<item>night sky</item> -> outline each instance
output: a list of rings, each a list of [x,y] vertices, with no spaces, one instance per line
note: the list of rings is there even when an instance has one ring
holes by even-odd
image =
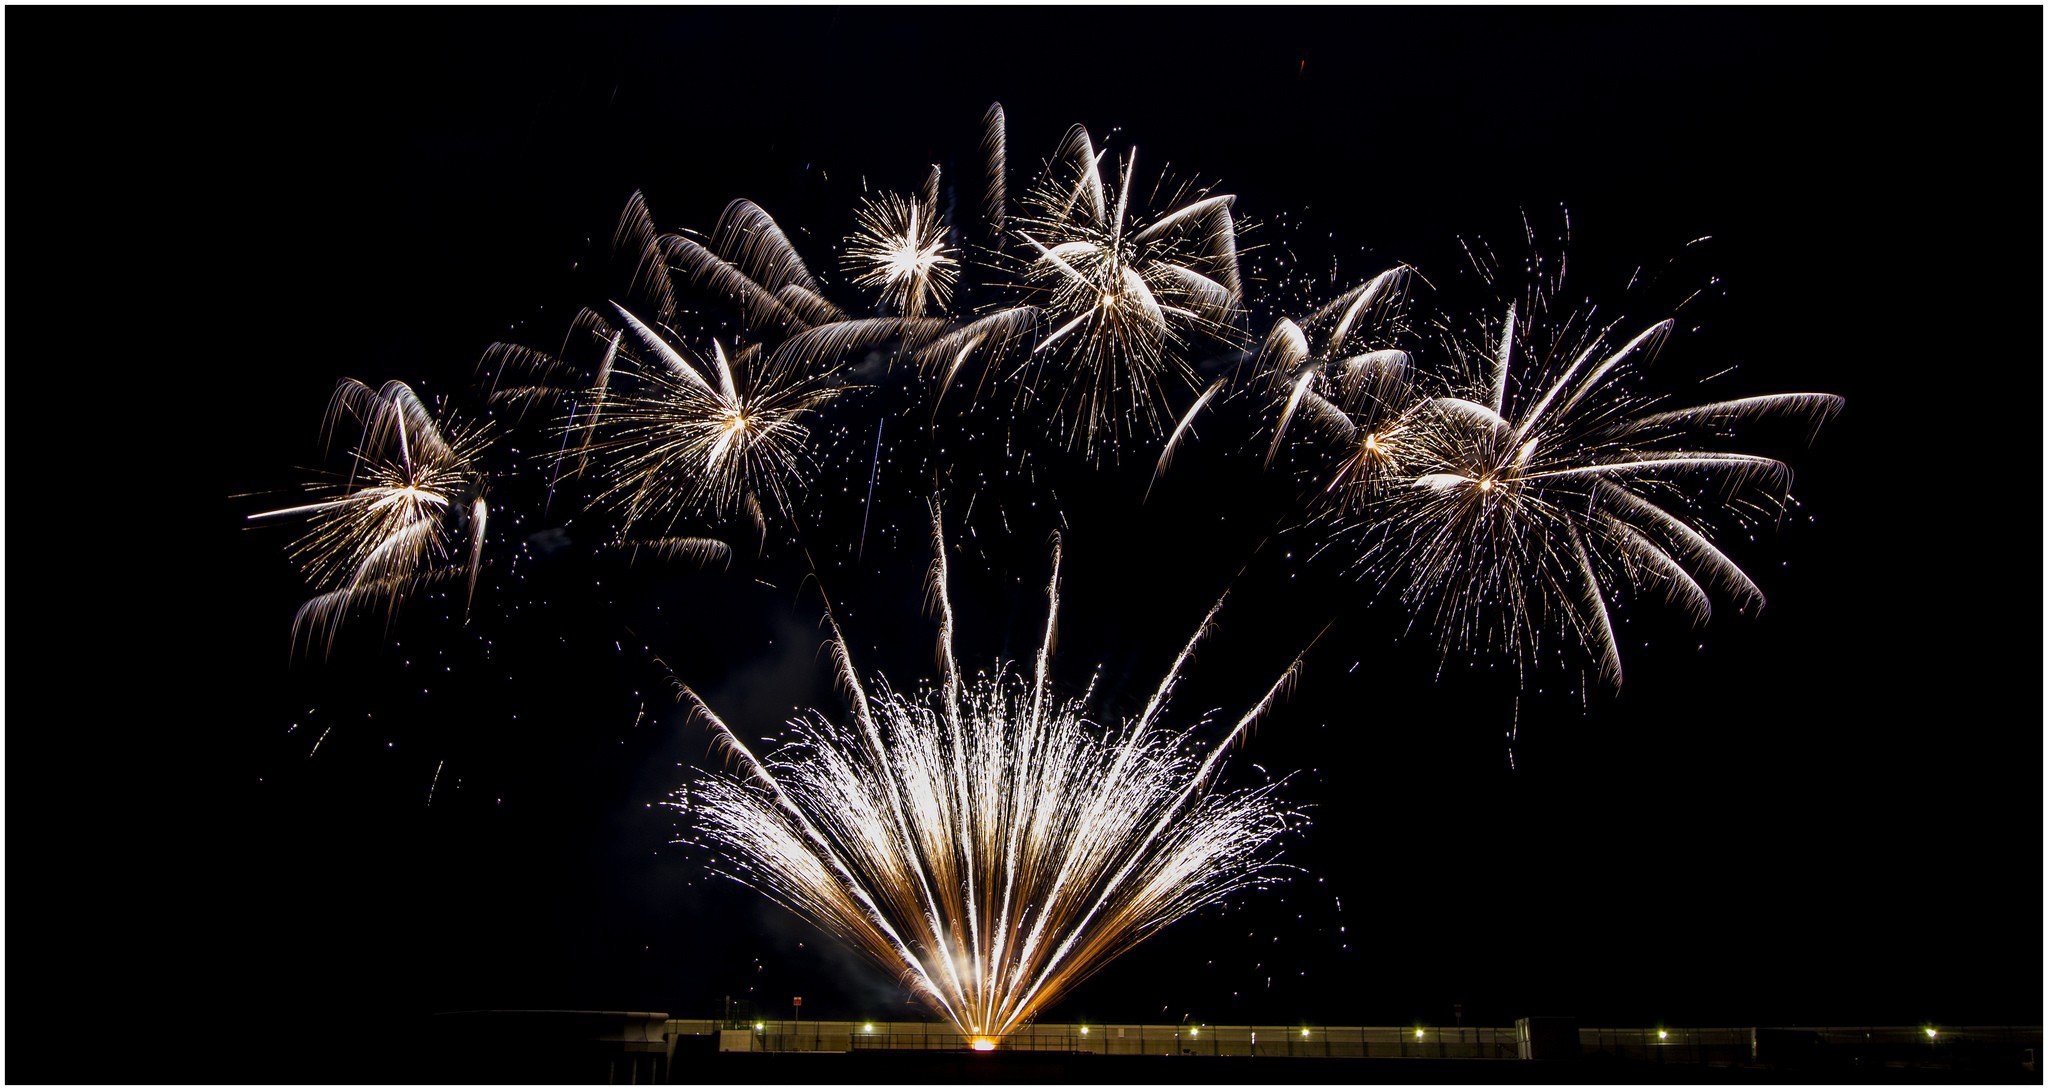
[[[1048,453],[1021,467],[988,440],[953,439],[955,559],[963,654],[980,662],[1032,648],[1051,529],[1062,528],[1069,570],[1057,678],[1077,688],[1099,662],[1112,706],[1139,701],[1219,590],[1246,567],[1183,707],[1240,709],[1333,617],[1294,695],[1251,738],[1231,782],[1283,775],[1314,820],[1289,846],[1293,882],[1171,928],[1054,1006],[1049,1019],[1358,1024],[1501,1024],[1535,1012],[1627,1025],[2041,1022],[2040,11],[632,11],[19,11],[10,12],[10,207],[8,907],[10,1079],[234,1077],[246,1041],[318,1019],[355,1042],[425,1011],[478,1008],[634,1009],[713,1017],[725,996],[817,1017],[911,1017],[895,984],[751,892],[708,876],[662,799],[713,756],[667,697],[655,654],[745,733],[770,735],[793,706],[837,707],[801,553],[782,543],[709,573],[600,555],[596,524],[507,474],[472,623],[442,599],[353,625],[329,659],[291,655],[287,630],[303,591],[280,527],[248,528],[247,513],[284,504],[319,459],[318,420],[338,377],[402,378],[476,416],[475,361],[494,339],[556,345],[577,305],[602,299],[613,219],[638,188],[662,227],[707,230],[729,198],[763,203],[822,273],[863,184],[908,190],[934,162],[965,179],[988,102],[1006,105],[1015,188],[1071,123],[1239,197],[1261,335],[1285,305],[1411,261],[1448,297],[1475,299],[1458,239],[1520,244],[1523,219],[1554,240],[1569,209],[1573,289],[1651,320],[1701,286],[1661,370],[1715,379],[1712,396],[1823,389],[1848,406],[1794,462],[1798,505],[1781,526],[1733,549],[1771,600],[1759,618],[1722,614],[1701,634],[1654,610],[1627,615],[1621,696],[1452,663],[1282,532],[1293,498],[1221,416],[1142,508],[1149,453],[1103,468]],[[929,676],[936,625],[920,611],[933,436],[887,387],[833,407],[804,534],[863,666],[905,681]],[[877,419],[887,440],[871,514],[864,503]],[[1637,295],[1622,291],[1638,266],[1670,271]]]

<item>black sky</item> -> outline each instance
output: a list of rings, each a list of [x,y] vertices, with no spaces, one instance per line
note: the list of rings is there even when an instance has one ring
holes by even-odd
[[[458,401],[487,342],[559,339],[628,192],[644,188],[662,225],[706,228],[733,196],[766,204],[819,264],[862,178],[901,188],[970,152],[987,102],[1008,107],[1013,166],[1035,163],[1072,121],[1236,193],[1266,243],[1355,280],[1401,260],[1457,291],[1460,235],[1514,242],[1524,212],[1545,232],[1570,208],[1577,292],[1614,297],[1633,269],[1685,253],[1685,276],[1719,280],[1673,363],[1738,368],[1716,391],[1834,390],[1849,407],[1796,462],[1799,515],[1740,553],[1772,604],[1691,638],[1651,615],[1623,634],[1630,679],[1623,697],[1512,696],[1501,675],[1435,667],[1426,648],[1268,546],[1218,639],[1191,706],[1240,706],[1332,612],[1348,618],[1246,753],[1316,809],[1292,887],[1167,932],[1060,1004],[1053,1017],[1224,1022],[1494,1022],[1550,1011],[1621,1024],[2039,1023],[2041,1016],[2040,11],[890,10],[12,10],[9,57],[9,1077],[235,1078],[227,1043],[318,1017],[367,1031],[416,1012],[465,1007],[653,1009],[700,1017],[730,994],[829,1018],[901,1010],[890,984],[744,891],[705,881],[658,802],[704,755],[631,649],[630,630],[729,712],[767,729],[790,703],[831,700],[808,595],[785,557],[721,576],[631,574],[566,550],[486,582],[487,622],[462,633],[425,607],[380,643],[373,625],[326,666],[288,660],[285,630],[300,590],[277,535],[243,528],[261,493],[296,484],[335,379],[403,377]],[[1071,570],[1062,671],[1142,687],[1249,553],[1273,499],[1218,443],[1156,507],[1133,508],[1143,472],[1056,474]],[[844,479],[823,489],[817,532],[857,650],[901,678],[928,668],[932,627],[915,610],[925,539],[907,467],[854,565]],[[1017,487],[1019,532],[962,560],[964,638],[983,655],[1017,654],[1035,620],[1048,517]],[[874,410],[837,421],[841,444],[871,442]],[[562,523],[530,511],[518,534]]]

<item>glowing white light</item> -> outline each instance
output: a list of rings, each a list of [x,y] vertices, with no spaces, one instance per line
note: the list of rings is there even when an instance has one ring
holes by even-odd
[[[847,262],[857,284],[876,290],[906,318],[917,319],[925,313],[928,303],[943,308],[960,265],[946,242],[946,226],[924,198],[885,194],[867,203],[858,213],[857,231],[848,241]]]

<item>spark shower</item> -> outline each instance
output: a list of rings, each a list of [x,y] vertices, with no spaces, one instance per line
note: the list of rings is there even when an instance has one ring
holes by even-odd
[[[1054,545],[1043,635],[1027,679],[1000,668],[966,680],[959,665],[940,511],[934,504],[935,592],[939,607],[942,678],[935,690],[905,696],[880,679],[864,683],[835,619],[829,645],[850,704],[851,726],[815,712],[790,725],[796,735],[763,759],[685,685],[679,691],[738,765],[738,775],[707,774],[675,799],[722,857],[721,869],[890,967],[963,1034],[999,1038],[1121,953],[1175,920],[1273,877],[1276,841],[1298,815],[1274,799],[1275,785],[1231,791],[1213,790],[1225,754],[1272,704],[1300,665],[1297,657],[1258,701],[1202,753],[1193,742],[1198,730],[1163,727],[1173,689],[1224,602],[1213,605],[1137,717],[1104,727],[1090,721],[1089,696],[1056,696],[1050,676],[1059,605],[1059,544]]]

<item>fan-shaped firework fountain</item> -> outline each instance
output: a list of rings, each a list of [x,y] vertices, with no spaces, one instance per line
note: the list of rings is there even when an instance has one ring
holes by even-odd
[[[1115,957],[1178,918],[1270,878],[1276,840],[1295,816],[1266,787],[1224,792],[1214,785],[1225,753],[1273,702],[1300,665],[1297,658],[1252,709],[1203,752],[1195,746],[1195,731],[1162,726],[1173,689],[1222,601],[1211,609],[1138,717],[1105,726],[1088,721],[1085,700],[1056,697],[1048,677],[1058,608],[1059,548],[1055,542],[1045,632],[1029,678],[1001,671],[966,681],[957,664],[943,538],[934,506],[943,678],[935,690],[908,697],[880,683],[870,696],[833,621],[831,646],[853,709],[850,725],[814,711],[791,724],[794,737],[760,758],[686,686],[682,691],[738,764],[738,775],[706,774],[679,795],[731,877],[766,894],[898,974],[911,991],[965,1034],[999,1038]]]

